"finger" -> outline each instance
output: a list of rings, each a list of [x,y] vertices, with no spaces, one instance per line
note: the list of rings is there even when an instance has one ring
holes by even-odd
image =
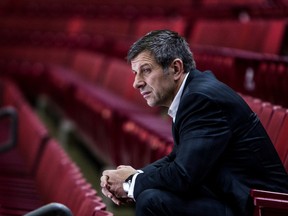
[[[111,199],[113,196],[113,194],[106,188],[102,188],[102,193],[107,197]]]
[[[104,188],[110,189],[110,185],[106,182],[101,182],[100,185],[103,189]]]
[[[109,176],[111,172],[112,171],[114,170],[104,170],[102,173],[103,176],[106,176],[104,175]]]
[[[121,203],[121,201],[114,196],[110,199],[117,205],[120,205]]]
[[[117,196],[115,196],[109,191],[105,188],[102,188],[102,193],[107,197],[111,199],[116,205],[120,205],[121,203],[121,201],[120,200],[115,197]]]
[[[102,188],[101,190],[103,195],[107,197],[108,197],[107,190],[106,188]]]
[[[100,183],[101,187],[106,187],[107,186],[109,177],[106,175],[102,176],[100,179]]]
[[[100,179],[102,181],[108,181],[109,177],[108,175],[102,175]]]

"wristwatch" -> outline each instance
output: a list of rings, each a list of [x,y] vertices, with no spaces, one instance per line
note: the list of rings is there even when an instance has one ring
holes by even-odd
[[[127,178],[123,184],[123,190],[128,194],[132,181],[133,175],[135,174],[130,175],[128,178]]]

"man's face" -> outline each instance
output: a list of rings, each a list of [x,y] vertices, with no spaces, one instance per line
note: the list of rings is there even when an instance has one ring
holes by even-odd
[[[163,68],[156,61],[154,57],[150,52],[144,51],[132,60],[131,63],[132,70],[135,75],[135,79],[133,85],[134,89],[139,89],[141,94],[146,100],[148,105],[152,107],[155,106],[162,106],[169,107],[172,102],[175,95],[176,86],[174,81],[173,72],[173,67],[169,67],[167,71],[164,72]]]

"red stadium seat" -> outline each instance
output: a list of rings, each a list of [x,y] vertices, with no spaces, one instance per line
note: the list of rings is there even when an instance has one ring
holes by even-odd
[[[188,40],[191,44],[216,46],[221,47],[227,47],[240,49],[263,53],[267,53],[280,54],[280,51],[284,35],[286,24],[286,20],[262,20],[253,20],[246,22],[242,22],[235,20],[197,20],[190,36]],[[271,40],[275,43],[270,43]],[[251,39],[251,34],[253,36]]]
[[[63,204],[67,206],[76,215],[80,216],[85,214],[81,214],[81,206],[93,199],[96,210],[105,210],[106,206],[96,192],[86,180],[83,176],[79,168],[70,158],[61,146],[56,142],[52,139],[47,144],[41,161],[39,167],[36,178],[38,187],[41,195],[46,203],[53,202],[58,202]]]
[[[283,163],[285,163],[285,158],[287,161],[288,155],[288,141],[287,137],[288,125],[288,116],[286,111],[286,115],[283,121],[281,128],[279,128],[278,137],[275,143],[275,146],[278,153]],[[287,164],[286,165],[286,169],[288,169]]]
[[[159,116],[152,115],[146,114],[131,114],[128,120],[123,124],[122,128],[122,132],[123,135],[119,137],[118,143],[121,157],[122,164],[130,164],[135,167],[141,167],[158,159],[170,153],[171,148],[173,145],[173,141],[171,129],[171,122],[163,119]]]
[[[172,30],[177,32],[181,35],[184,36],[186,24],[185,20],[180,17],[176,18],[152,18],[154,19],[149,18],[145,18],[138,20],[135,24],[135,31],[134,36],[136,39],[140,37],[153,30],[167,29]]]
[[[232,6],[230,7],[239,5],[242,6],[261,4],[259,5],[263,4],[263,6],[266,2],[266,0],[236,0],[232,1],[226,0],[203,0],[202,3],[203,5],[207,7],[212,6],[219,6],[228,5]]]
[[[1,155],[1,167],[2,173],[11,173],[14,175],[31,175],[35,170],[41,154],[42,149],[49,136],[46,128],[42,124],[39,119],[34,113],[30,107],[24,102],[24,98],[12,82],[5,82],[4,86],[3,103],[2,105],[6,106],[8,105],[14,107],[18,113],[19,118],[18,122],[19,122],[17,137],[18,135],[18,143],[16,147],[10,151],[5,153]]]
[[[279,60],[277,61],[267,61],[263,60],[260,64],[256,72],[255,80],[256,90],[256,94],[260,97],[266,100],[270,101],[275,104],[280,104],[285,106],[288,105],[286,101],[286,97],[283,97],[286,91],[287,85],[286,81],[287,79],[287,62]]]
[[[276,193],[264,191],[256,190],[251,190],[251,195],[253,198],[255,208],[254,209],[254,216],[261,216],[265,215],[270,216],[286,216],[288,212],[288,195],[286,194]]]
[[[266,130],[267,128],[269,123],[273,112],[273,105],[271,103],[267,102],[263,102],[262,105],[262,110],[259,114],[258,117],[259,115],[260,120]]]
[[[260,99],[247,96],[243,96],[243,98],[253,111],[259,116],[262,111],[262,101]]]
[[[126,94],[133,88],[132,86],[134,79],[134,75],[132,72],[130,67],[125,61],[116,59],[112,59],[108,64],[106,71],[104,71],[105,75],[104,79],[102,84],[104,88],[123,98],[125,98]]]
[[[113,216],[113,214],[107,211],[105,211],[105,206],[101,201],[100,203],[97,199],[87,198],[82,202],[82,204],[79,210],[76,215],[76,216],[89,215],[94,216],[92,215],[107,216]]]
[[[17,144],[11,149],[1,153],[0,156],[0,165],[1,169],[0,180],[0,194],[1,212],[4,216],[9,211],[12,215],[12,210],[19,209],[16,211],[24,213],[38,207],[43,203],[35,186],[35,182],[33,178],[34,174],[38,167],[38,163],[42,153],[43,148],[46,144],[47,140],[49,137],[48,132],[26,101],[13,82],[6,80],[1,80],[2,94],[2,102],[1,106],[12,106],[18,114],[17,140]]]
[[[277,138],[278,138],[279,130],[281,129],[283,122],[287,115],[287,109],[285,109],[279,106],[274,106],[273,109],[273,113],[269,123],[267,127],[267,132],[272,142],[272,143],[276,144]]]
[[[80,52],[76,52],[73,58],[73,62],[71,66],[69,67],[73,70],[70,71],[76,73],[86,80],[93,83],[97,83],[100,82],[105,63],[104,61],[105,59],[104,55],[99,54],[86,51],[78,51]]]
[[[260,216],[264,215],[271,216],[284,216],[288,214],[288,194],[269,191],[264,191],[253,189],[251,191],[251,195],[253,199],[254,207],[254,216]],[[284,167],[288,172],[288,146],[287,139],[288,121],[287,110],[280,107],[274,106],[274,111],[269,124],[268,125],[267,131],[272,140],[280,158],[284,165]]]
[[[19,129],[18,138],[19,142],[15,148],[0,155],[0,165],[1,169],[0,182],[0,202],[1,206],[0,215],[12,215],[19,216],[38,208],[46,203],[55,202],[63,203],[73,210],[74,214],[79,211],[82,204],[88,200],[93,199],[97,204],[96,210],[105,213],[106,206],[96,192],[86,180],[83,176],[79,168],[69,157],[62,147],[55,140],[50,138],[45,126],[41,123],[29,105],[13,83],[6,80],[1,80],[1,86],[2,92],[1,98],[3,98],[1,106],[7,105],[14,106],[17,110],[19,117]],[[83,216],[79,213],[78,216]]]

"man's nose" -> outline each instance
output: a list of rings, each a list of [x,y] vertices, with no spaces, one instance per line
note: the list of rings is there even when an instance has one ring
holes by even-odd
[[[145,85],[145,83],[143,79],[141,79],[141,77],[137,75],[136,74],[134,81],[133,86],[135,89],[139,89]]]

